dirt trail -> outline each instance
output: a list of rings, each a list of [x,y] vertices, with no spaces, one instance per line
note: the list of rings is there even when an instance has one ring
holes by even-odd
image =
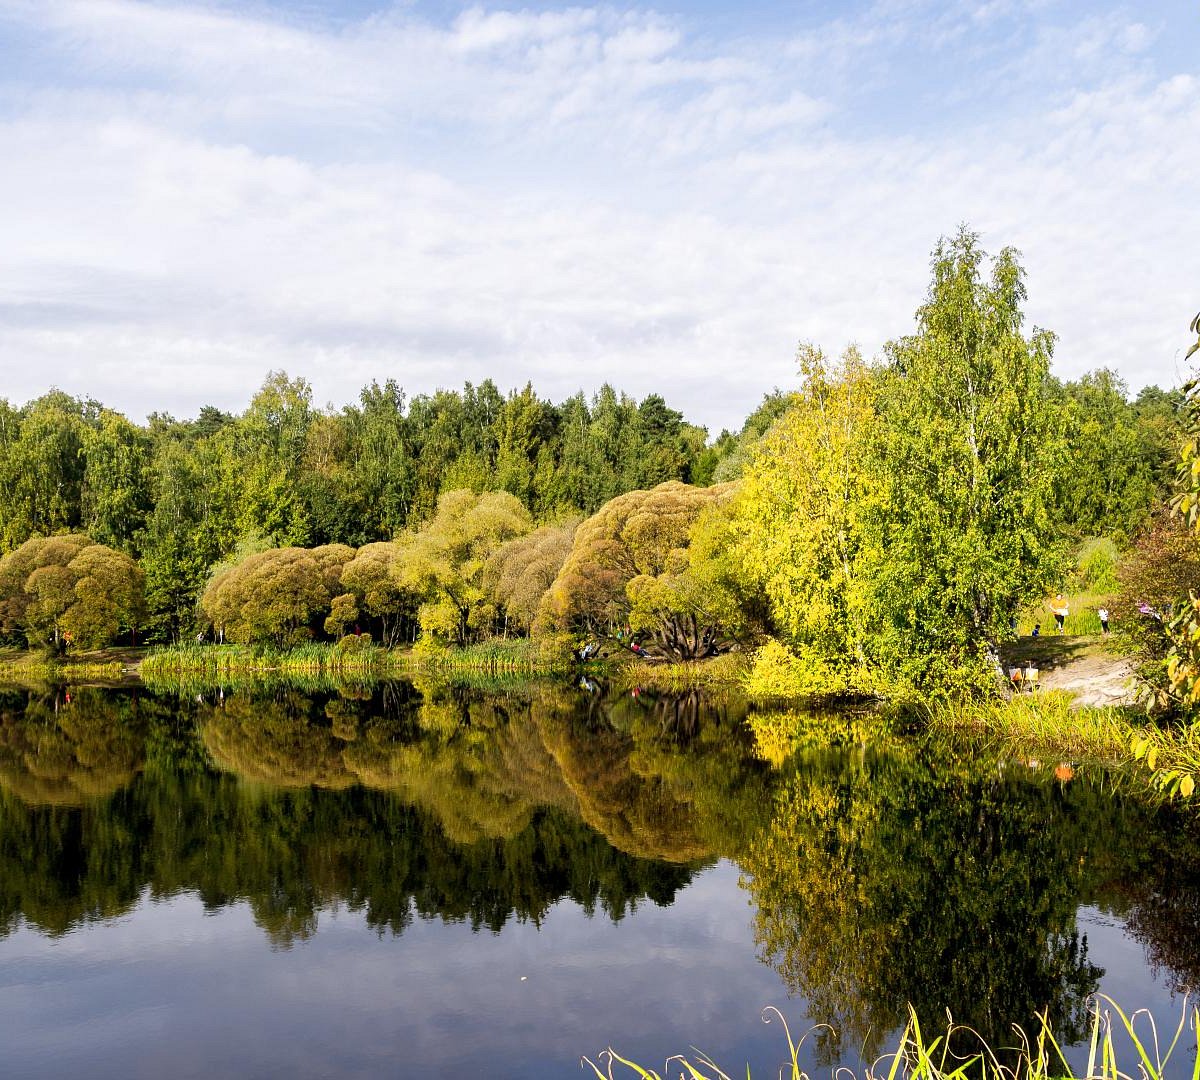
[[[1031,662],[1040,669],[1039,685],[1041,689],[1066,691],[1073,695],[1073,708],[1131,705],[1137,701],[1130,658],[1108,652],[1104,638],[1085,636],[1065,636],[1047,635],[1036,638],[1024,637],[1004,650],[1002,659],[1006,667],[1023,666]]]

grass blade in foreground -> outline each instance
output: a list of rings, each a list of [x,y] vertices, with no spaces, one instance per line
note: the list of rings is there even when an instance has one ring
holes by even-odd
[[[1200,1009],[1185,1000],[1179,1024],[1165,1053],[1160,1050],[1157,1027],[1148,1010],[1137,1010],[1127,1015],[1110,997],[1098,995],[1093,1006],[1093,1017],[1086,1069],[1076,1074],[1042,1015],[1036,1040],[1031,1040],[1022,1028],[1014,1028],[1020,1046],[991,1048],[981,1041],[979,1052],[958,1057],[950,1049],[952,1037],[972,1033],[951,1021],[946,1034],[927,1042],[912,1008],[896,1049],[863,1069],[862,1080],[1127,1080],[1138,1075],[1145,1080],[1163,1080],[1185,1027],[1200,1035]],[[685,1080],[732,1080],[708,1056],[697,1051],[695,1058],[679,1055],[666,1059],[667,1077],[677,1076]],[[580,1064],[589,1066],[600,1080],[615,1080],[627,1076],[647,1080],[664,1080],[663,1076],[625,1059],[610,1048],[598,1057],[608,1067],[604,1070],[585,1056]],[[794,1080],[810,1080],[799,1064],[799,1051],[808,1033],[795,1042],[781,1013],[772,1007],[764,1012],[763,1020],[769,1024],[773,1013],[782,1022],[789,1052],[790,1070],[785,1062],[776,1075]],[[1119,1063],[1113,1037],[1114,1030],[1122,1032],[1131,1041],[1136,1061]],[[841,1066],[833,1071],[834,1080],[848,1080],[856,1074]],[[1200,1051],[1195,1051],[1191,1080],[1200,1080]],[[1137,1029],[1138,1018],[1144,1018],[1149,1033],[1144,1037]],[[1002,1058],[1016,1051],[1015,1062],[1004,1065]],[[614,1071],[622,1066],[629,1071]]]

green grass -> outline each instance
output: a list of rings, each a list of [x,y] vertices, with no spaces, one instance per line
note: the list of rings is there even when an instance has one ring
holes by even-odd
[[[1014,1047],[990,1047],[970,1029],[952,1024],[944,1034],[928,1037],[910,1006],[908,1020],[895,1049],[861,1068],[863,1080],[1124,1080],[1139,1075],[1148,1080],[1162,1080],[1186,1030],[1200,1029],[1200,1010],[1185,1000],[1179,1025],[1164,1048],[1152,1018],[1143,1010],[1127,1014],[1111,999],[1099,994],[1093,1006],[1086,1067],[1074,1070],[1043,1015],[1033,1037],[1016,1028]],[[615,1080],[619,1077],[662,1080],[665,1075],[686,1080],[733,1080],[734,1076],[752,1077],[749,1068],[737,1073],[726,1072],[708,1056],[697,1051],[668,1058],[662,1074],[628,1060],[610,1048],[598,1056],[599,1064],[586,1057],[581,1060],[599,1080]],[[806,1035],[795,1041],[781,1012],[769,1008],[762,1016],[769,1023],[776,1019],[782,1024],[788,1052],[782,1067],[770,1075],[793,1080],[809,1080],[799,1061]],[[1200,1080],[1200,1056],[1192,1046],[1191,1080]],[[1122,1035],[1131,1043],[1125,1061],[1118,1058],[1117,1046]],[[860,1074],[850,1068],[837,1068],[832,1075],[847,1080]]]
[[[1072,695],[1064,691],[1041,691],[1015,695],[1010,700],[961,703],[939,702],[926,706],[925,711],[931,731],[949,734],[964,732],[980,735],[1028,755],[1085,759],[1112,765],[1130,761],[1132,740],[1144,730],[1143,718],[1134,711],[1117,708],[1071,708]]]
[[[185,645],[154,649],[142,660],[140,668],[143,677],[168,674],[201,673],[276,672],[300,674],[327,671],[374,671],[395,663],[396,655],[384,649],[369,645],[358,648],[347,648],[340,644],[312,643],[281,651],[268,646],[228,645]]]
[[[616,687],[626,689],[637,687],[680,692],[696,689],[715,689],[726,690],[740,688],[745,675],[748,661],[744,654],[731,653],[705,660],[677,662],[649,662],[635,658],[609,661],[607,669]]]
[[[1114,607],[1114,597],[1108,593],[1075,592],[1065,594],[1069,612],[1064,624],[1064,635],[1100,635],[1103,631],[1096,611],[1099,607],[1107,607],[1111,613]],[[1017,634],[1023,637],[1030,634],[1035,624],[1040,624],[1040,636],[1056,635],[1056,623],[1052,611],[1053,597],[1046,597],[1026,609],[1017,620]],[[1110,628],[1116,627],[1110,619]]]
[[[30,681],[43,682],[76,682],[82,680],[116,681],[122,678],[125,672],[123,661],[117,659],[106,659],[101,655],[77,658],[67,657],[63,658],[49,657],[42,653],[13,649],[7,649],[0,653],[0,680],[15,681],[23,684]]]
[[[572,665],[568,659],[545,653],[535,641],[525,638],[498,638],[462,647],[443,647],[420,641],[407,656],[407,663],[415,668],[441,671],[495,675],[538,675],[569,671]]]

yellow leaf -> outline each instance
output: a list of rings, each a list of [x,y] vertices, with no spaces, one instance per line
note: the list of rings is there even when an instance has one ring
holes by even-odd
[[[1194,791],[1195,785],[1193,776],[1189,774],[1182,779],[1180,786],[1180,794],[1185,797],[1190,797]]]
[[[1158,747],[1152,747],[1147,755],[1146,760],[1148,766],[1151,770],[1155,770],[1157,761],[1158,751]]]

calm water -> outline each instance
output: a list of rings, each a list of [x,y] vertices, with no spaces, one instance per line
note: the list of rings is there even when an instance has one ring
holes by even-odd
[[[1070,1042],[1085,1036],[1089,998],[1099,990],[1173,1028],[1200,969],[1200,828],[1176,811],[1149,806],[1127,780],[933,746],[847,717],[813,719],[812,729],[837,730],[839,747],[811,738],[780,745],[770,721],[729,703],[550,689],[488,694],[393,683],[373,690],[307,693],[287,689],[178,695],[92,690],[0,694],[0,1041],[3,1077],[581,1076],[579,1058],[610,1045],[660,1070],[667,1055],[697,1045],[735,1073],[748,1062],[759,1076],[775,1075],[787,1051],[779,1023],[762,1024],[761,1009],[778,1005],[796,1033],[830,1022],[805,1043],[804,1061],[817,1076],[890,1048],[910,1000],[930,1030],[943,1026],[946,1008],[1000,1045],[1042,1008]],[[1186,1034],[1172,1075],[1189,1075],[1195,1035]]]

